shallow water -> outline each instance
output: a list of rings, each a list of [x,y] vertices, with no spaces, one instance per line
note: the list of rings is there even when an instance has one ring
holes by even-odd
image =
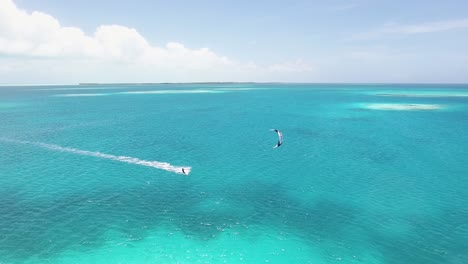
[[[0,263],[308,263],[468,263],[468,210],[466,204],[468,195],[468,98],[461,96],[414,96],[422,95],[467,94],[468,85],[337,85],[281,84],[176,84],[170,85],[0,87]],[[165,169],[62,149],[68,149],[147,161],[155,161],[175,166],[193,167],[188,177]],[[440,109],[421,110],[408,108],[394,111],[361,107],[368,104],[399,105],[441,105]],[[284,134],[284,145],[273,150],[278,138],[271,128],[280,129]],[[389,92],[403,96],[378,96]]]

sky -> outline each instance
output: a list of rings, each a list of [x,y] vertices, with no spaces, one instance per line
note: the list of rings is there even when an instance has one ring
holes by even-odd
[[[30,0],[0,0],[0,84],[70,84],[84,82],[291,82],[374,83],[468,83],[468,0],[431,1],[375,0],[286,1],[264,0],[217,1],[213,0],[186,1],[178,0],[90,1]]]

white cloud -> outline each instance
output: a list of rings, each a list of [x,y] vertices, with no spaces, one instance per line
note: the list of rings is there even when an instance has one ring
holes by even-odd
[[[198,81],[201,77],[208,81],[238,80],[242,77],[246,80],[254,80],[268,77],[276,72],[292,73],[312,71],[312,67],[302,61],[284,63],[267,66],[261,66],[251,63],[241,63],[216,53],[207,48],[193,49],[187,48],[182,43],[170,42],[162,47],[152,45],[135,29],[119,25],[100,25],[92,35],[88,35],[79,28],[62,26],[58,20],[52,16],[38,11],[29,12],[19,9],[12,0],[0,0],[0,58],[2,64],[9,63],[10,67],[0,67],[0,76],[17,73],[37,70],[44,73],[39,75],[46,76],[54,74],[73,73],[75,78],[82,78],[77,81],[178,81],[182,76],[185,81]],[[45,66],[49,73],[43,71]],[[114,76],[117,72],[122,76]]]
[[[459,19],[457,20],[450,20],[431,22],[419,24],[405,25],[394,24],[394,23],[387,24],[380,28],[376,30],[368,32],[358,34],[353,37],[356,39],[366,39],[384,36],[385,35],[394,35],[398,34],[403,35],[407,35],[429,33],[441,32],[460,29],[468,29],[468,19]]]

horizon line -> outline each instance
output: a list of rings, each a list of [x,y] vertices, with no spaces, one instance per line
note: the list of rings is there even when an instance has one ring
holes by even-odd
[[[212,82],[134,82],[115,82],[117,83],[109,82],[90,82],[68,83],[0,83],[0,87],[17,86],[19,87],[24,86],[93,86],[91,85],[100,86],[107,86],[114,85],[118,86],[129,85],[140,85],[144,86],[149,85],[176,85],[199,84],[291,84],[302,85],[340,85],[344,84],[349,85],[468,85],[468,83],[456,82],[447,83],[441,82],[427,82],[429,83],[421,82],[256,82],[252,81],[240,82],[218,82],[214,81]]]

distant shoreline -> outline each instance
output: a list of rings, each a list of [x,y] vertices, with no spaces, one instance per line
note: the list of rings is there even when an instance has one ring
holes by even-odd
[[[198,84],[285,84],[308,85],[468,85],[468,83],[355,83],[349,82],[351,83],[341,82],[343,83],[325,82],[321,83],[321,82],[288,82],[157,82],[153,83],[78,83],[78,85],[175,85]]]
[[[252,82],[161,82],[159,83],[80,83],[77,85],[102,85],[100,86],[107,85],[162,85],[183,84],[260,84],[262,83]],[[274,84],[277,82],[267,82],[264,84]]]
[[[250,84],[254,85],[270,84],[274,84],[281,85],[279,84],[292,85],[363,85],[367,86],[372,85],[380,86],[401,85],[431,85],[429,86],[440,85],[466,86],[468,83],[370,83],[336,82],[338,83],[330,82],[263,82],[165,82],[143,83],[112,83],[84,82],[82,83],[51,83],[33,83],[29,84],[25,83],[0,83],[0,87],[13,86],[19,86],[17,87],[26,86],[130,86],[138,86],[161,85],[189,85],[193,84],[198,85],[230,85],[241,84],[246,85]]]

